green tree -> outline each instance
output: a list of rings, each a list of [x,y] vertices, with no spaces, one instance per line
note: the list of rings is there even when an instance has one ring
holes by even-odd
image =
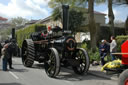
[[[93,7],[94,6],[94,0],[93,1],[89,0],[89,3],[92,3],[90,5],[88,8],[89,8],[89,10],[90,12],[89,13],[90,13],[90,23],[89,23],[90,25],[89,26],[90,28],[89,29],[90,29],[90,32],[92,36],[91,38],[92,38],[92,41],[91,41],[92,43],[91,44],[92,45],[92,48],[95,48],[95,44],[94,43],[95,43],[96,40],[95,40],[96,39],[93,31],[96,31],[96,26],[95,26],[95,23],[93,22],[94,27],[93,28],[91,27],[92,24],[90,24],[90,23],[92,23],[93,20],[92,19],[95,19],[91,17],[95,15],[92,15],[92,13],[94,14],[94,12],[91,12],[91,11],[95,11],[93,9],[95,9]],[[109,17],[110,30],[111,29],[112,35],[115,35],[115,32],[114,32],[114,14],[113,14],[113,9],[112,9],[112,0],[108,0],[108,17]],[[105,3],[106,0],[95,0],[96,3],[100,4],[100,3]],[[91,30],[92,30],[92,33],[91,33]],[[90,7],[90,8],[89,7]],[[91,8],[91,9],[90,9]],[[92,16],[91,16],[92,15]],[[93,29],[93,30],[92,29]],[[93,37],[94,36],[94,37]],[[93,39],[94,39],[94,40]],[[94,43],[93,43],[94,42]],[[94,44],[94,45],[93,44]]]
[[[77,11],[77,10],[72,8],[71,10],[70,8],[69,14],[70,12],[69,17],[69,29],[71,30],[75,33],[82,30],[79,28],[82,26],[84,21],[86,20],[85,13],[86,12],[81,11]]]
[[[93,52],[97,51],[96,50],[96,26],[94,18],[94,0],[89,0],[88,3],[89,17],[89,26],[91,39],[91,47]]]
[[[125,22],[125,29],[127,34],[128,34],[128,16]]]
[[[20,17],[15,17],[17,18],[13,18],[9,21],[11,25],[11,27],[14,27],[15,29],[15,27],[23,25],[28,22],[28,20],[24,18]]]
[[[11,29],[3,29],[5,30],[0,30],[0,32],[1,40],[0,41],[4,41],[4,40],[8,39],[10,34],[11,34]]]
[[[115,35],[114,28],[114,18],[115,20],[114,15],[112,5],[112,0],[108,0],[108,14],[110,27],[112,34],[113,35]]]
[[[127,4],[128,4],[128,0],[125,0]]]
[[[52,17],[54,21],[58,20],[62,22],[62,15],[61,17],[62,13],[62,5],[65,4],[69,4],[70,5],[69,14],[69,29],[73,31],[74,32],[76,32],[76,30],[79,31],[79,29],[78,29],[83,23],[84,20],[85,22],[85,15],[84,17],[85,10],[83,10],[83,8],[76,7],[79,5],[76,5],[77,1],[78,0],[71,0],[73,1],[69,0],[51,0],[49,3],[49,5],[52,9],[53,7],[53,10]]]
[[[116,3],[117,4],[118,2],[119,5],[124,4],[128,4],[128,0],[115,0],[114,3],[115,4]]]
[[[95,52],[96,50],[96,24],[94,18],[94,2],[96,1],[93,0],[80,0],[81,3],[86,3],[88,1],[88,6],[89,20],[89,27],[91,39],[91,46],[92,52]]]

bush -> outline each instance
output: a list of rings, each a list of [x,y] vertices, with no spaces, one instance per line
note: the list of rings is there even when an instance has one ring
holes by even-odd
[[[94,61],[92,60],[99,61],[100,61],[100,57],[99,50],[100,49],[96,48],[96,52],[94,54],[90,48],[89,44],[86,44],[89,42],[85,43],[82,43],[80,47],[85,49],[87,51],[90,58],[90,62]]]
[[[24,40],[30,37],[30,34],[34,32],[38,32],[42,30],[46,30],[46,26],[41,24],[34,24],[32,25],[31,25],[23,29],[17,30],[16,32],[17,42],[19,47],[21,47]]]
[[[88,50],[88,54],[90,57],[90,62],[95,61],[100,61],[100,56],[99,49],[97,47],[95,53],[91,51],[93,50]]]
[[[125,40],[126,41],[128,38],[128,36],[120,35],[122,36],[118,36],[116,37],[117,43],[117,51],[120,52],[121,52],[121,46]]]

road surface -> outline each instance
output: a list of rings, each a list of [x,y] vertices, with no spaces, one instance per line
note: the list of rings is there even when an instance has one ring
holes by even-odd
[[[43,67],[43,64],[38,64],[37,62],[35,63],[34,64],[32,68],[27,68],[23,66],[20,58],[13,58],[13,66],[15,69],[10,70],[9,68],[9,71],[2,71],[2,65],[1,63],[3,62],[0,62],[0,85],[117,85],[117,81],[115,80],[111,80],[107,79],[94,76],[94,75],[88,74],[82,75],[84,76],[77,75],[71,70],[70,69],[62,68],[61,69],[59,76],[56,78],[50,78],[47,76]]]

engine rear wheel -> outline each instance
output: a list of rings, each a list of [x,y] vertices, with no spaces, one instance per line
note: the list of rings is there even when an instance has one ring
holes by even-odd
[[[58,74],[60,70],[60,58],[56,49],[54,48],[50,48],[48,51],[48,55],[45,62],[44,63],[45,70],[47,75],[50,77],[56,77]]]
[[[128,69],[124,71],[120,74],[118,82],[118,85],[128,85]]]
[[[82,49],[84,48],[80,48],[76,50],[75,53],[75,59],[79,61],[79,66],[72,66],[73,69],[75,73],[81,75],[88,72],[89,67],[90,65],[89,61],[89,57],[86,51],[87,50]]]
[[[32,67],[33,63],[34,63],[34,59],[35,53],[34,44],[32,40],[31,39],[28,39],[24,40],[24,41],[22,45],[22,61],[24,66],[28,67]]]

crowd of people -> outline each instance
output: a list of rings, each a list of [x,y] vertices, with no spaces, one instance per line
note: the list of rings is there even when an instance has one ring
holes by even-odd
[[[105,63],[105,59],[104,61],[105,55],[106,57],[108,53],[110,53],[111,59],[112,61],[116,59],[115,56],[115,55],[111,54],[116,52],[117,44],[114,36],[110,36],[112,37],[109,39],[111,39],[111,43],[108,43],[104,38],[101,42],[101,46],[100,44],[99,49],[101,60],[101,65],[104,65]]]
[[[7,68],[9,64],[9,69],[14,69],[12,66],[12,58],[13,52],[14,50],[12,45],[13,43],[8,40],[6,40],[4,44],[5,45],[1,45],[1,42],[0,45],[0,57],[2,61],[2,67],[3,71],[8,71],[8,68]],[[13,41],[13,40],[12,39],[12,41]]]

